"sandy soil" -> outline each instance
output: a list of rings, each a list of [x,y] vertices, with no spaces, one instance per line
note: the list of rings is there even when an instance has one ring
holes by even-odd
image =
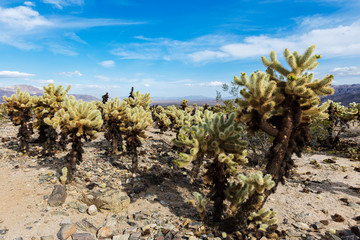
[[[23,156],[16,151],[16,134],[17,128],[8,123],[0,123],[0,136],[7,139],[0,143],[0,230],[8,229],[5,234],[0,235],[0,239],[13,239],[22,236],[24,240],[31,239],[38,239],[42,236],[56,236],[61,223],[76,222],[85,218],[97,227],[101,227],[104,223],[106,216],[111,213],[103,211],[94,216],[79,212],[76,207],[84,193],[90,192],[85,188],[86,182],[81,179],[87,172],[91,171],[95,177],[90,181],[98,184],[104,183],[111,188],[127,190],[132,180],[131,188],[137,186],[136,180],[140,176],[134,176],[126,171],[119,161],[125,162],[122,158],[109,162],[103,154],[105,143],[101,137],[94,142],[87,144],[84,157],[87,161],[82,163],[79,169],[78,181],[68,186],[68,196],[65,203],[62,207],[48,207],[47,199],[55,184],[60,184],[58,179],[63,161],[60,154],[56,159],[50,159],[50,163],[45,164],[35,156]],[[295,160],[297,167],[294,176],[287,180],[285,185],[279,186],[275,194],[271,195],[265,207],[271,208],[277,212],[278,225],[280,230],[285,230],[288,235],[285,239],[300,239],[310,235],[316,239],[324,239],[326,234],[331,229],[340,230],[347,230],[352,226],[359,224],[355,219],[360,216],[360,194],[357,190],[360,186],[360,174],[353,168],[360,167],[359,162],[353,162],[346,158],[309,153]],[[187,203],[191,198],[191,192],[198,190],[200,185],[191,186],[185,171],[177,169],[178,173],[160,174],[161,178],[149,181],[146,177],[138,182],[146,185],[146,190],[136,194],[128,191],[132,201],[129,208],[122,213],[118,214],[120,220],[117,226],[119,233],[130,226],[127,222],[133,213],[141,212],[148,216],[144,223],[159,223],[160,220],[174,225],[183,232],[190,231],[181,226],[188,218],[192,221],[199,221],[199,217],[194,208]],[[168,147],[170,136],[165,136],[149,132],[150,137],[144,145],[146,152],[142,158],[141,165],[146,169],[151,168],[151,164],[172,170],[171,162],[176,154],[169,152],[164,152]],[[328,220],[329,224],[316,231],[311,225],[322,220]],[[339,214],[344,218],[344,222],[336,222],[331,218],[335,214]],[[325,163],[324,159],[331,159],[335,163]],[[35,152],[40,148],[34,145],[31,150]],[[149,201],[148,195],[155,196]]]

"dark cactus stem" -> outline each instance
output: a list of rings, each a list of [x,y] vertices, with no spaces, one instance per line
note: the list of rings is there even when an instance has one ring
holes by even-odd
[[[42,129],[44,136],[44,138],[40,138],[39,136],[39,139],[42,144],[42,155],[45,156],[52,156],[54,155],[57,148],[57,142],[56,142],[58,135],[55,129],[48,125],[42,125],[41,129]]]
[[[141,146],[141,142],[139,138],[138,139],[137,134],[134,134],[128,138],[126,142],[127,145],[126,145],[128,153],[131,155],[132,163],[132,171],[133,173],[137,173],[138,171],[139,162],[138,161],[138,157],[137,148]]]
[[[109,97],[109,95],[107,91],[106,94],[102,96],[102,103],[104,104],[108,101]]]
[[[135,99],[133,95],[134,89],[134,87],[132,87],[129,95],[129,98]]]
[[[216,160],[216,161],[209,166],[208,171],[206,175],[212,178],[213,186],[214,186],[213,190],[214,194],[213,195],[210,199],[214,201],[213,212],[213,222],[218,224],[221,220],[222,213],[224,208],[224,201],[226,197],[224,191],[227,184],[227,179],[226,166],[222,163],[221,163]]]
[[[190,173],[190,176],[193,178],[197,178],[198,174],[199,174],[201,165],[203,161],[203,156],[200,156],[194,160],[193,163],[193,167]]]
[[[72,136],[71,141],[72,139],[72,148],[70,152],[67,156],[67,166],[68,172],[67,179],[67,183],[71,183],[73,179],[73,176],[76,170],[76,166],[78,163],[79,165],[82,160],[83,147],[83,143],[81,141],[81,137],[76,136],[76,133],[73,133]]]
[[[122,133],[119,128],[117,123],[113,122],[112,124],[109,124],[110,126],[109,130],[105,133],[105,138],[109,141],[111,142],[111,154],[117,154],[119,150],[120,152],[122,149],[122,143],[123,139],[122,137]]]
[[[29,151],[29,144],[32,133],[33,133],[32,128],[32,123],[26,122],[21,122],[21,124],[19,128],[17,136],[20,140],[19,146],[21,152],[28,153]]]

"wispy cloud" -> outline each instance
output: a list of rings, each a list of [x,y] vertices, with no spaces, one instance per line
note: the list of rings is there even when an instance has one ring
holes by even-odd
[[[351,67],[339,67],[335,68],[330,71],[331,72],[336,76],[360,76],[360,69],[358,67],[354,66],[349,66]]]
[[[64,46],[60,44],[54,43],[49,43],[48,46],[49,51],[53,52],[55,54],[59,54],[69,56],[75,56],[79,54],[70,47],[71,46]]]
[[[80,77],[84,75],[80,72],[81,71],[76,70],[72,72],[61,72],[57,74],[62,75],[69,77],[71,77],[75,76]]]
[[[215,87],[222,86],[224,83],[220,81],[212,81],[210,82],[191,83],[186,83],[183,85],[190,87],[200,86],[201,87]]]
[[[66,35],[65,36],[70,39],[77,42],[87,45],[88,45],[88,43],[79,37],[76,33],[72,32],[68,32],[64,34]]]
[[[35,76],[35,74],[21,72],[15,71],[0,71],[0,78],[13,78],[30,77]]]
[[[0,37],[0,43],[10,45],[25,50],[38,49],[48,49],[54,53],[72,56],[78,54],[70,48],[62,46],[58,49],[54,48],[46,48],[46,44],[44,40],[53,39],[53,45],[56,46],[61,39],[59,36],[59,30],[67,30],[65,37],[83,44],[88,44],[72,31],[77,30],[95,27],[114,26],[122,26],[129,25],[144,24],[144,22],[138,22],[119,19],[97,18],[83,18],[66,15],[43,15],[38,11],[34,9],[31,1],[26,1],[23,6],[11,7],[0,7],[0,32],[2,33]],[[54,5],[64,6],[67,4],[82,4],[84,1],[74,0],[60,0],[48,0]],[[64,36],[62,33],[60,36]]]
[[[84,0],[42,0],[42,2],[53,5],[55,7],[59,9],[63,9],[65,7],[75,5],[80,6],[84,5]]]
[[[100,65],[106,68],[111,68],[115,66],[115,62],[112,60],[105,60],[107,61],[103,61],[99,63]]]

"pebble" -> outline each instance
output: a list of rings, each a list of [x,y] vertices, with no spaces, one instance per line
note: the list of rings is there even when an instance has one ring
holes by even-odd
[[[88,233],[76,233],[71,235],[72,239],[73,240],[95,240],[95,239],[92,234]]]
[[[94,216],[92,215],[96,215],[98,211],[96,206],[94,205],[90,205],[92,206],[89,206],[88,210],[87,210],[89,215]]]
[[[141,235],[141,233],[139,232],[135,232],[131,234],[129,240],[136,240],[140,239]]]
[[[67,225],[62,225],[62,226],[57,235],[57,237],[61,240],[65,240],[69,238],[70,236],[76,232],[76,226],[72,224],[65,224]]]
[[[128,240],[130,236],[130,234],[124,234],[122,235],[117,235],[112,237],[112,240]]]
[[[137,227],[135,226],[128,228],[124,231],[124,234],[131,233],[133,233],[137,231]]]
[[[333,220],[336,222],[344,222],[345,220],[345,218],[338,214],[336,214],[332,216]]]
[[[87,211],[88,207],[86,204],[82,203],[80,205],[79,203],[78,210],[80,213],[85,213]]]
[[[49,197],[48,202],[49,206],[53,207],[60,206],[65,202],[67,196],[66,189],[63,185],[55,185],[53,190]]]
[[[296,222],[292,224],[294,227],[301,229],[308,230],[309,228],[310,227],[306,224],[302,222]]]
[[[102,227],[98,230],[97,235],[98,238],[101,239],[106,238],[110,238],[114,235],[110,228],[109,228],[105,226],[103,227]]]
[[[40,239],[43,240],[54,240],[55,239],[54,236],[41,236]]]

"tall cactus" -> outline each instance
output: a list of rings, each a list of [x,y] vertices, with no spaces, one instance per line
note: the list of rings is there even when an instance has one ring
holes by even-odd
[[[68,183],[72,181],[74,172],[76,171],[76,164],[80,164],[82,160],[83,146],[82,139],[89,141],[94,138],[98,128],[100,128],[103,122],[100,111],[96,107],[95,103],[83,102],[81,100],[77,101],[72,97],[66,98],[65,102],[62,108],[50,119],[49,117],[44,119],[45,123],[51,126],[56,130],[60,126],[62,132],[67,134],[70,139],[72,143],[72,147],[70,152],[67,156],[67,167],[68,171],[67,180]]]
[[[275,138],[268,154],[268,162],[266,168],[266,173],[271,175],[276,185],[288,175],[294,163],[290,156],[295,153],[300,156],[304,146],[310,139],[309,130],[309,126],[312,116],[316,116],[326,117],[327,104],[320,105],[320,97],[331,94],[335,91],[331,88],[331,83],[333,76],[329,75],[320,80],[314,78],[313,73],[309,74],[305,71],[314,69],[318,64],[317,60],[321,56],[313,54],[315,46],[310,46],[302,56],[296,51],[292,53],[286,48],[284,52],[284,56],[291,69],[284,68],[277,59],[276,53],[273,50],[270,54],[270,60],[262,56],[262,63],[267,67],[267,73],[257,71],[250,76],[250,80],[245,73],[242,73],[240,78],[235,77],[233,82],[246,88],[240,91],[243,99],[238,99],[240,110],[237,116],[247,124],[250,131],[262,130]],[[241,207],[238,212],[239,213],[234,223],[240,227],[245,227],[248,216],[253,212],[257,210],[259,200],[261,195],[257,194],[253,194]],[[276,74],[276,72],[285,77],[285,80],[281,80]],[[265,198],[271,193],[267,190]]]
[[[2,105],[5,108],[10,119],[15,126],[20,126],[17,135],[20,140],[20,151],[27,153],[29,152],[29,144],[31,136],[33,132],[32,123],[31,121],[33,116],[32,111],[34,98],[30,96],[30,94],[26,92],[23,92],[18,88],[16,93],[9,97],[4,96],[3,98],[6,102]]]
[[[64,101],[71,86],[70,85],[64,90],[63,86],[59,85],[57,87],[52,83],[47,86],[43,86],[44,94],[38,98],[36,96],[34,99],[35,117],[34,128],[39,129],[39,136],[38,140],[42,145],[42,155],[53,155],[55,151],[57,145],[56,141],[58,136],[56,130],[44,122],[44,119],[48,117],[52,118],[55,114],[61,108]]]
[[[138,169],[138,157],[137,148],[142,146],[141,139],[146,137],[144,130],[152,124],[153,122],[149,104],[151,103],[151,98],[149,93],[142,94],[137,91],[135,94],[131,91],[130,97],[124,99],[125,106],[125,110],[123,113],[122,121],[123,123],[120,129],[125,135],[126,144],[126,148],[132,158],[132,171],[137,173]]]

